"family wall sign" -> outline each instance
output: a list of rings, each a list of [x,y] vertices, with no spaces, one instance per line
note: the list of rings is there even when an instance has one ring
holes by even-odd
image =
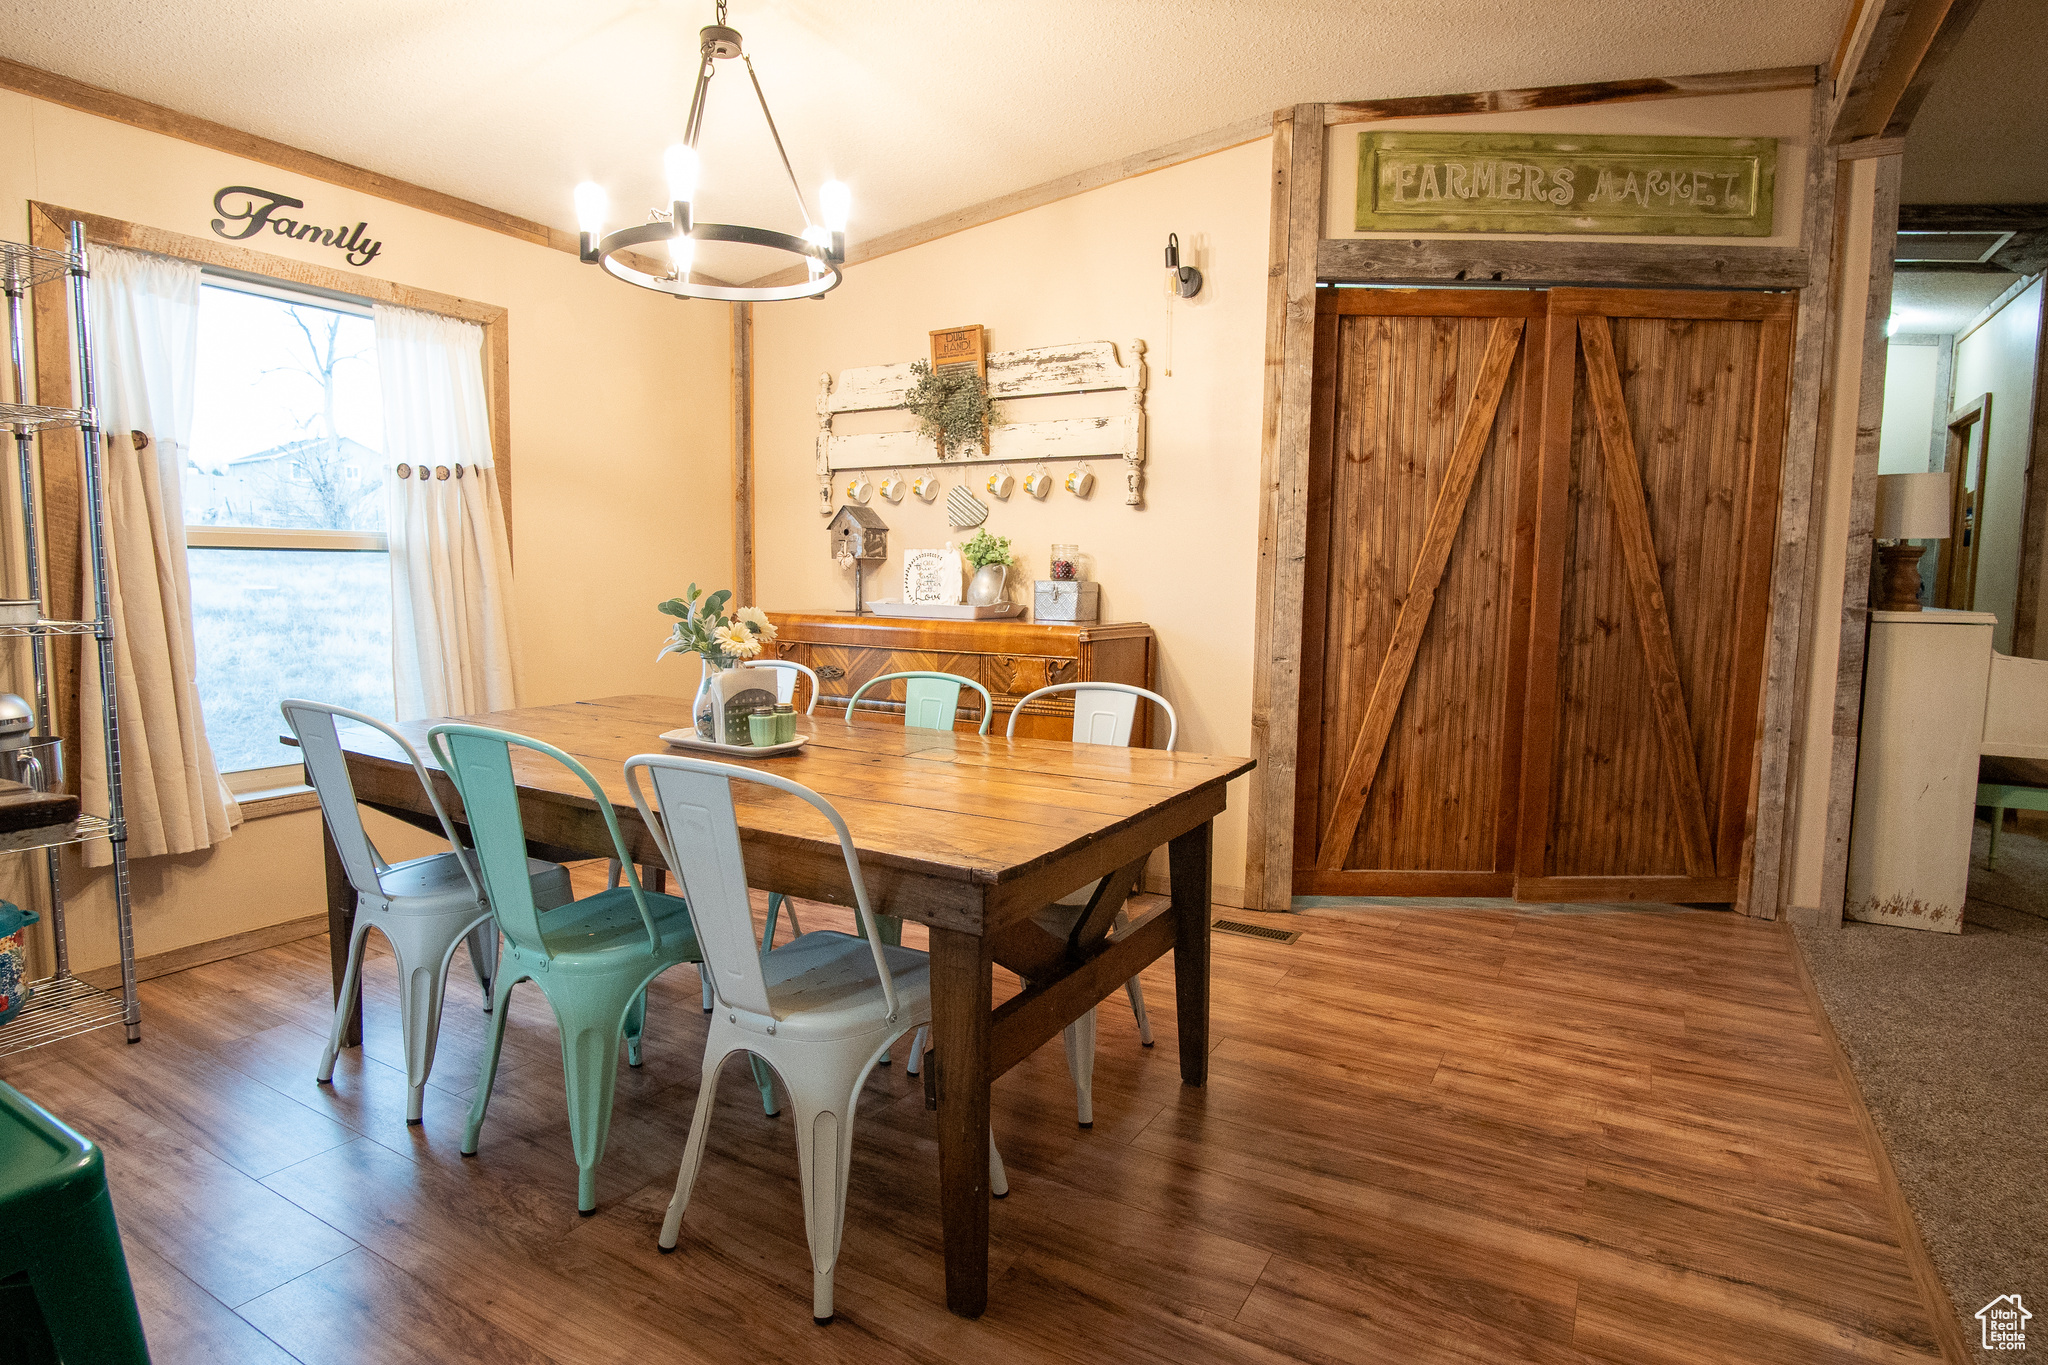
[[[230,186],[220,189],[213,199],[214,210],[222,216],[211,220],[212,231],[225,239],[239,241],[253,238],[267,227],[277,235],[335,248],[344,252],[348,263],[357,267],[368,265],[381,251],[382,242],[366,240],[366,221],[350,226],[326,227],[280,214],[282,210],[303,210],[304,201],[271,191],[247,186]]]

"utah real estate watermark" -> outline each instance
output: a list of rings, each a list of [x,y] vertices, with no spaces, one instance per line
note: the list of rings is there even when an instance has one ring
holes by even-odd
[[[1982,1325],[1982,1348],[1988,1351],[2013,1351],[2026,1349],[2025,1323],[2033,1316],[2024,1306],[2020,1294],[2001,1295],[1987,1304],[1974,1315]]]

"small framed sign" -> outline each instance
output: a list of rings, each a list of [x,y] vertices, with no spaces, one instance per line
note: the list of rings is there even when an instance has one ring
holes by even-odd
[[[984,327],[978,324],[935,330],[930,333],[930,365],[935,371],[959,366],[972,367],[977,375],[986,378],[987,356]]]
[[[1752,138],[1397,132],[1360,135],[1355,226],[1362,231],[1410,231],[1767,236],[1772,232],[1776,138]]]

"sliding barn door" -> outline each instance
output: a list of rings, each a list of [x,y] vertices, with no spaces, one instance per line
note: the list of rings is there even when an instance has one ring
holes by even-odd
[[[1788,294],[1559,290],[1549,297],[1538,536],[1516,895],[1522,899],[1726,902],[1735,899],[1754,756],[1795,296]]]
[[[1535,468],[1526,419],[1540,388],[1531,382],[1531,340],[1541,332],[1543,295],[1527,291],[1322,289],[1318,291],[1294,885],[1297,895],[1506,895],[1513,882],[1521,718]]]

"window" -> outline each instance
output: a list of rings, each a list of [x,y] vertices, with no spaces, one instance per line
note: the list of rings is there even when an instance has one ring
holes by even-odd
[[[388,562],[385,541],[381,406],[373,322],[365,304],[209,274],[202,291],[193,439],[182,481],[201,705],[216,761],[238,791],[297,782],[293,751],[279,745],[281,698],[304,695],[389,719],[393,713]]]

